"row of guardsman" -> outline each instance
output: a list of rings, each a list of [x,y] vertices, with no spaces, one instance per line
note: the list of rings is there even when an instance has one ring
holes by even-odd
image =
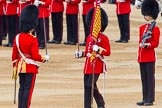
[[[61,44],[63,35],[63,12],[65,11],[66,16],[67,32],[67,41],[63,44],[70,45],[74,45],[79,42],[78,41],[78,30],[79,22],[78,24],[79,5],[81,2],[81,0],[51,0],[4,0],[0,0],[0,47],[2,44],[2,40],[7,38],[6,37],[8,33],[8,43],[3,45],[4,46],[8,47],[12,47],[14,38],[19,32],[19,27],[18,29],[19,21],[19,17],[22,10],[26,5],[30,4],[34,4],[38,7],[39,11],[39,17],[38,26],[36,30],[33,34],[37,35],[40,49],[45,48],[45,35],[46,37],[46,42],[51,43],[57,44]],[[90,28],[87,26],[86,21],[86,15],[90,8],[94,7],[94,4],[95,0],[85,0],[83,1],[82,2],[82,16],[84,28],[85,35],[84,42],[79,44],[81,45],[85,45],[86,39],[89,34]],[[51,41],[49,38],[49,17],[51,14],[51,18],[53,35]],[[136,0],[136,6],[140,5],[142,3],[140,0]],[[100,2],[104,2],[107,0],[104,0]],[[160,2],[159,5],[161,8],[161,4]],[[109,4],[111,1],[109,0]],[[157,1],[161,2],[161,0]]]
[[[38,42],[36,36],[33,36],[32,33],[38,25],[37,26],[37,22],[41,21],[42,27],[44,29],[40,29],[44,32],[44,40],[46,41],[47,36],[45,27],[46,25],[45,15],[44,10],[41,14],[36,6],[45,6],[45,2],[41,1],[34,1],[34,5],[29,5],[24,8],[21,13],[19,19],[19,29],[20,33],[16,36],[13,47],[12,54],[12,61],[14,69],[13,73],[13,77],[15,80],[15,89],[16,87],[16,80],[18,72],[19,74],[19,81],[20,85],[18,99],[18,108],[29,108],[30,106],[32,94],[37,72],[38,74],[38,66],[36,62],[37,61],[46,63],[50,58],[47,52],[45,56],[40,55],[38,49]],[[75,53],[75,57],[78,58],[86,57],[84,68],[84,108],[93,108],[93,97],[95,100],[98,108],[105,108],[105,103],[104,99],[100,93],[97,86],[97,82],[100,74],[106,71],[106,65],[104,61],[104,56],[110,56],[111,50],[108,36],[103,34],[108,24],[108,17],[106,13],[100,6],[100,1],[96,1],[96,8],[91,8],[86,17],[87,26],[91,26],[90,34],[87,38],[86,48],[82,51],[78,49]],[[160,35],[160,28],[156,24],[156,19],[159,14],[159,4],[154,0],[144,0],[141,8],[141,12],[144,17],[146,21],[145,23],[139,26],[138,57],[137,59],[139,64],[141,77],[142,87],[142,101],[136,103],[137,105],[142,106],[152,106],[155,100],[155,66],[156,58],[154,49],[158,47],[159,43]],[[125,4],[126,0],[118,0],[117,5]],[[69,44],[74,45],[69,39],[65,44]],[[42,20],[38,20],[38,15],[42,15]],[[57,43],[53,39],[52,43]],[[119,10],[124,8],[117,8],[119,12]],[[36,28],[37,36],[39,32],[38,32]],[[74,1],[68,1],[71,3]],[[120,40],[119,42],[124,42]]]
[[[48,43],[51,43],[60,44],[62,40],[63,30],[63,13],[65,9],[67,28],[67,41],[63,43],[66,44],[75,45],[78,41],[78,19],[79,9],[79,5],[81,2],[81,0],[0,0],[0,45],[2,45],[2,40],[6,38],[6,37],[8,33],[8,43],[2,46],[11,47],[13,46],[13,41],[15,37],[19,32],[19,27],[18,29],[19,21],[19,17],[21,12],[24,7],[30,4],[33,4],[37,6],[39,10],[39,14],[38,18],[39,18],[38,22],[38,26],[33,34],[37,35],[40,49],[45,48],[45,36]],[[95,0],[84,0],[86,1],[82,1],[82,12],[85,31],[86,37],[89,33],[89,30],[85,23],[85,16],[89,9],[95,6],[94,5]],[[51,15],[52,27],[53,33],[53,37],[50,41],[49,39],[49,16]],[[85,45],[85,42],[82,44]]]

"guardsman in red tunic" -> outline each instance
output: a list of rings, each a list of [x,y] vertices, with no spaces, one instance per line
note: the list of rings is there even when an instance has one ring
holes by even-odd
[[[85,51],[76,51],[75,53],[75,57],[77,58],[86,57],[86,61],[84,67],[84,108],[91,108],[91,97],[92,79],[92,74],[94,69],[94,93],[93,98],[94,96],[98,108],[105,108],[105,103],[102,96],[99,92],[97,85],[97,81],[101,73],[103,73],[106,67],[104,66],[106,65],[104,61],[104,56],[110,56],[111,51],[110,47],[109,38],[105,35],[102,33],[106,28],[108,24],[108,17],[105,11],[101,8],[101,31],[98,36],[98,38],[95,45],[92,45],[93,41],[94,41],[91,35],[90,34],[87,38]],[[93,12],[94,8],[93,8],[91,9],[90,9],[86,17],[86,21],[88,26],[90,26],[92,21]],[[94,64],[95,67],[92,67],[92,63],[90,60],[93,51],[97,52],[96,53],[96,58]]]
[[[18,32],[18,28],[17,21],[18,23],[17,14],[17,10],[18,0],[10,0],[12,1],[8,0],[6,2],[6,9],[5,7],[6,11],[7,22],[8,32],[8,43],[3,46],[8,47],[12,47],[13,45],[13,41],[15,37]]]
[[[84,0],[82,3],[82,14],[83,24],[84,28],[85,38],[83,43],[80,43],[81,46],[85,46],[86,44],[86,40],[90,33],[90,28],[91,27],[87,26],[86,21],[86,15],[90,9],[94,7],[94,1],[96,0]]]
[[[153,105],[153,103],[155,100],[155,78],[154,73],[155,75],[155,70],[156,54],[154,49],[158,47],[159,43],[160,33],[160,29],[156,24],[150,32],[150,25],[152,28],[152,25],[155,21],[159,13],[159,9],[158,4],[156,1],[157,0],[144,0],[141,10],[143,16],[146,21],[146,23],[140,26],[139,29],[139,42],[138,57],[138,61],[140,68],[141,79],[142,85],[142,101],[140,102],[135,103],[140,106],[148,106]],[[149,34],[148,32],[149,29]],[[149,35],[146,35],[147,34]]]
[[[39,15],[38,19],[39,17],[38,24],[38,28],[36,30],[36,34],[38,38],[39,46],[40,49],[44,49],[45,47],[45,42],[49,40],[49,21],[50,11],[49,7],[51,3],[51,0],[35,0],[34,3],[38,8],[39,10]],[[46,36],[46,41],[45,38],[45,34]],[[45,28],[45,30],[43,29]],[[45,27],[44,26],[45,24]]]
[[[52,24],[53,35],[53,39],[47,42],[50,43],[61,44],[62,39],[63,35],[63,18],[64,4],[63,5],[64,0],[52,0],[51,5],[51,10],[50,8],[51,12]]]
[[[13,75],[17,75],[14,73],[19,73],[19,82],[20,86],[18,96],[18,108],[28,108],[30,107],[32,95],[35,83],[36,75],[38,72],[38,65],[36,62],[36,61],[43,62],[47,62],[49,59],[49,55],[45,55],[43,58],[43,56],[39,54],[39,50],[38,41],[36,36],[32,35],[32,33],[37,26],[38,16],[39,12],[38,8],[34,5],[28,5],[22,10],[19,21],[19,26],[20,32],[16,37],[14,41],[12,53],[12,58],[13,66],[15,71],[14,71]],[[14,79],[17,76],[13,76]]]
[[[79,8],[79,4],[81,0],[66,0],[66,15],[67,31],[67,41],[63,43],[66,45],[76,45],[76,44],[78,41],[78,18]]]
[[[114,42],[128,43],[128,42],[130,38],[130,22],[129,18],[131,10],[130,6],[131,4],[130,5],[131,0],[116,0],[116,12],[119,26],[120,32],[120,39]]]

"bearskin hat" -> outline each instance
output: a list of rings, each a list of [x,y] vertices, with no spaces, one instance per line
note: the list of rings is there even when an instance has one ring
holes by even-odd
[[[22,11],[20,15],[19,22],[19,28],[20,32],[28,32],[36,27],[37,27],[38,23],[38,18],[39,12],[38,8],[34,5],[27,5]]]
[[[107,13],[103,10],[105,9],[100,8],[101,10],[101,32],[103,32],[106,28],[108,25],[108,18]],[[89,27],[91,26],[92,19],[94,10],[94,8],[91,8],[88,12],[86,16],[86,22]]]
[[[154,19],[156,20],[156,19],[158,15],[160,10],[159,7],[158,2],[155,0],[144,0],[144,3],[143,1],[141,11],[142,15],[146,16],[150,16]]]

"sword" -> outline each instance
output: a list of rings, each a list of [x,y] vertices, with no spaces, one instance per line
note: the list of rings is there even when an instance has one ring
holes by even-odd
[[[14,104],[16,104],[16,83],[17,79],[15,79],[14,86]]]
[[[43,12],[43,20],[44,32],[44,38],[45,42],[44,40],[45,48],[46,56],[48,53],[47,48],[47,44],[46,40],[47,42],[46,37],[46,27],[44,26],[46,26],[44,14]]]

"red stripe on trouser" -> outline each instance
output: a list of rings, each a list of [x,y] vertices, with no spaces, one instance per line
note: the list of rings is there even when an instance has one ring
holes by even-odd
[[[28,101],[28,107],[27,108],[31,107],[30,106],[32,95],[35,83],[36,75],[37,74],[33,74],[32,82],[29,94]]]

